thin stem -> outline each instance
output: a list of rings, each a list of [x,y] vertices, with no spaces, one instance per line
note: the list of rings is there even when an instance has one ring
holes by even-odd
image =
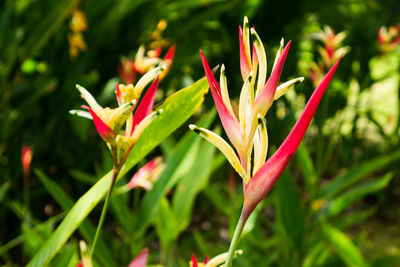
[[[247,216],[243,216],[243,211],[241,215],[237,224],[235,230],[230,246],[227,258],[225,262],[225,267],[229,267],[232,266],[233,256],[234,258],[235,252],[235,251],[239,243],[240,237],[245,224],[247,220]]]
[[[117,161],[116,150],[115,146],[111,148],[112,152],[113,160],[114,164],[113,169],[113,175],[110,187],[105,200],[102,211],[101,216],[99,220],[92,246],[90,253],[90,258],[92,258],[97,242],[99,236],[101,231],[102,226],[104,222],[107,211],[109,204],[110,197],[117,178],[121,169]]]

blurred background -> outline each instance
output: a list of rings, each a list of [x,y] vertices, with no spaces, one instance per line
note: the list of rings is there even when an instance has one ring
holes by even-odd
[[[156,100],[156,106],[168,96],[204,76],[198,49],[204,52],[211,66],[225,63],[230,97],[237,104],[242,82],[239,65],[238,27],[246,16],[261,38],[267,53],[269,73],[282,36],[292,43],[280,81],[302,76],[306,79],[273,105],[267,116],[271,155],[287,135],[317,84],[340,54],[344,56],[301,146],[289,166],[272,191],[256,210],[247,225],[240,244],[243,254],[234,261],[237,266],[400,266],[400,152],[399,147],[400,4],[397,0],[278,1],[196,0],[160,1],[123,0],[119,1],[69,0],[4,0],[0,4],[0,262],[6,266],[23,266],[34,256],[73,204],[105,173],[112,168],[112,161],[107,148],[90,121],[70,114],[70,110],[79,108],[83,102],[74,84],[80,84],[89,90],[102,105],[116,106],[114,91],[116,82],[125,83],[136,82],[141,75],[140,52],[145,58],[162,59],[171,47],[176,46],[175,55],[169,72],[161,82]],[[200,141],[185,158],[203,158],[206,152],[210,161],[187,160],[175,184],[160,201],[158,210],[144,232],[136,236],[135,243],[126,236],[135,231],[119,212],[128,211],[134,218],[147,191],[138,187],[115,197],[103,231],[107,255],[95,257],[95,266],[126,266],[142,248],[148,247],[150,251],[149,264],[161,264],[165,266],[188,266],[192,253],[200,259],[227,251],[232,233],[241,209],[242,193],[241,180],[218,151],[212,150],[207,143]],[[196,122],[204,117],[215,118],[208,128],[219,127],[220,123],[213,110],[212,97],[208,94],[201,109],[128,174],[132,173],[158,155],[166,166],[179,140],[188,132],[188,124]],[[75,266],[79,259],[78,240],[90,242],[82,231],[77,231],[52,261],[52,266]],[[101,209],[99,204],[86,221],[93,226],[97,224]],[[193,186],[193,191],[186,195],[177,194],[187,186]],[[64,199],[57,198],[57,192],[63,192]],[[119,185],[129,182],[129,174]],[[152,182],[156,180],[158,173],[152,173]]]

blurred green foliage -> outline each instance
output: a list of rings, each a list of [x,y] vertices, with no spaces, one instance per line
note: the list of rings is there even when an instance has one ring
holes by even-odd
[[[270,64],[282,37],[293,41],[281,79],[303,75],[307,79],[290,94],[273,105],[267,119],[271,151],[278,146],[289,131],[313,88],[306,65],[318,61],[318,42],[310,36],[329,24],[336,32],[345,31],[349,34],[343,43],[352,50],[344,57],[317,113],[313,124],[290,165],[271,192],[249,219],[239,246],[245,253],[234,261],[240,266],[397,266],[400,261],[400,225],[399,138],[400,134],[399,101],[400,49],[380,51],[377,34],[380,26],[400,24],[400,4],[394,0],[282,1],[240,0],[150,1],[5,0],[0,2],[0,203],[0,263],[6,266],[25,266],[49,240],[54,240],[54,233],[78,199],[89,190],[104,190],[92,186],[112,168],[112,161],[104,144],[90,121],[70,115],[68,111],[83,104],[74,85],[78,83],[90,90],[102,104],[112,104],[114,83],[120,80],[117,69],[122,56],[133,56],[140,44],[146,44],[159,21],[163,18],[169,23],[162,37],[178,46],[171,71],[161,83],[156,105],[168,96],[204,76],[198,52],[202,48],[212,66],[222,63],[227,67],[228,87],[232,98],[237,100],[242,83],[239,67],[238,27],[246,14],[264,42]],[[145,158],[137,156],[135,163],[139,167],[156,155],[162,155],[167,165],[151,191],[137,189],[113,194],[110,212],[95,257],[95,266],[126,266],[145,246],[150,248],[150,263],[171,266],[187,266],[192,254],[211,257],[226,251],[241,207],[242,187],[239,177],[233,177],[232,170],[217,150],[188,131],[187,123],[180,119],[173,128],[180,127]],[[102,198],[99,194],[82,219],[60,247],[54,248],[51,266],[75,266],[80,257],[78,241],[82,239],[91,244],[101,206],[94,206]],[[82,33],[87,47],[75,58],[70,58],[68,36],[71,31],[69,25],[74,9],[80,9],[86,16],[88,29]],[[23,175],[21,161],[21,148],[25,144],[34,148],[28,202],[23,200]],[[210,96],[206,95],[204,103],[189,121],[201,121],[210,128],[219,126]],[[138,168],[132,164],[117,186],[123,186]],[[148,135],[150,139],[155,137],[160,128]]]

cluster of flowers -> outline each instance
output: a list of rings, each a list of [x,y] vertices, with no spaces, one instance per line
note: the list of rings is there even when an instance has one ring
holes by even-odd
[[[350,51],[350,47],[342,44],[344,40],[347,36],[347,32],[343,31],[336,34],[332,28],[328,26],[324,26],[324,27],[321,31],[317,33],[312,35],[314,39],[321,41],[323,44],[323,46],[318,46],[318,51],[320,58],[317,62],[312,62],[310,67],[309,72],[310,77],[313,82],[314,86],[317,86],[322,80],[324,76],[334,63],[342,56],[343,56]]]
[[[203,263],[198,262],[196,257],[192,256],[191,266],[217,266],[225,262],[225,266],[230,266],[234,256],[241,253],[236,248],[242,230],[249,216],[270,190],[284,170],[300,143],[328,85],[336,69],[340,59],[339,55],[345,53],[346,48],[337,48],[345,36],[344,32],[336,35],[327,27],[320,37],[325,43],[325,50],[320,52],[326,65],[338,60],[317,87],[292,130],[277,151],[266,161],[268,149],[268,137],[265,116],[273,102],[304,79],[303,77],[296,78],[279,85],[280,78],[290,45],[290,41],[284,46],[283,38],[277,52],[270,76],[267,80],[267,60],[265,51],[261,40],[254,28],[250,29],[247,17],[244,17],[243,28],[239,27],[240,58],[241,74],[244,82],[239,99],[239,106],[238,115],[234,112],[229,97],[224,64],[221,68],[219,84],[216,80],[203,53],[200,51],[202,61],[211,92],[214,101],[223,127],[232,146],[221,137],[209,130],[192,125],[188,126],[194,131],[217,147],[225,156],[235,170],[243,180],[244,200],[242,212],[228,253],[221,254],[210,260],[206,259]],[[144,49],[139,54],[139,59],[130,63],[132,70],[137,71],[140,65],[147,71],[136,84],[116,85],[116,95],[119,107],[114,109],[102,108],[87,90],[78,85],[78,89],[89,106],[82,106],[89,111],[73,111],[80,115],[93,119],[97,131],[113,152],[114,164],[119,169],[125,161],[129,153],[143,131],[157,115],[162,110],[151,112],[159,79],[160,74],[168,68],[164,65],[153,68],[147,68],[147,64],[154,67],[160,61],[157,54],[157,61],[147,57],[143,62]],[[148,252],[144,250],[129,266],[145,266]],[[132,113],[144,88],[153,80],[154,81],[143,97],[141,103],[137,106],[135,114]],[[172,46],[163,61],[172,60],[174,48],[176,47]],[[145,166],[147,174],[157,166],[155,161]],[[139,177],[132,180],[128,186],[132,188],[138,185]],[[138,258],[145,265],[132,265]],[[144,176],[138,172],[137,177]],[[250,46],[250,35],[253,42]]]
[[[388,27],[384,26],[380,27],[378,33],[378,37],[379,47],[382,52],[385,53],[392,51],[397,47],[399,46],[400,42],[400,24],[397,25]]]
[[[68,34],[69,50],[69,54],[72,59],[74,59],[78,56],[80,51],[84,51],[88,48],[84,40],[83,33],[83,32],[87,30],[88,26],[87,25],[86,18],[83,12],[79,10],[74,10],[72,17],[69,24],[71,31],[72,32]]]
[[[150,41],[151,41],[147,47],[142,44],[137,51],[135,55],[134,59],[127,57],[122,57],[120,66],[118,67],[118,71],[121,78],[125,83],[134,83],[138,75],[143,75],[147,72],[153,69],[160,64],[164,64],[165,69],[160,75],[160,80],[162,80],[169,71],[173,61],[176,47],[175,45],[171,45],[162,59],[161,56],[163,48],[168,46],[168,41],[162,38],[161,34],[167,26],[167,22],[165,20],[161,20],[157,25],[156,30],[150,34]]]

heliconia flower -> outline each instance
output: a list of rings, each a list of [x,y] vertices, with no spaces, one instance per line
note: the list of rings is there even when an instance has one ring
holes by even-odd
[[[333,76],[340,61],[340,58],[331,69],[314,92],[292,130],[278,149],[262,166],[254,175],[247,186],[244,195],[244,204],[242,216],[246,217],[249,216],[254,209],[270,190],[282,173],[297,149],[323,96]]]
[[[154,183],[158,178],[165,166],[163,162],[161,157],[157,157],[150,161],[142,167],[139,170],[139,171],[134,174],[130,181],[127,185],[128,189],[132,189],[136,187],[141,187],[145,189],[145,190],[149,190],[152,189]]]
[[[320,32],[313,35],[314,38],[319,40],[324,43],[324,47],[319,47],[318,50],[323,60],[324,67],[330,68],[340,57],[344,55],[350,51],[350,47],[346,46],[342,46],[342,42],[347,36],[347,32],[343,31],[336,34],[330,26],[325,26]]]
[[[279,85],[280,78],[283,67],[290,45],[290,40],[285,47],[283,39],[276,55],[271,74],[267,81],[267,61],[262,43],[254,28],[250,31],[245,17],[243,31],[239,27],[240,45],[240,63],[241,71],[244,82],[239,99],[239,113],[238,119],[232,111],[226,84],[225,67],[221,68],[220,87],[216,81],[203,53],[200,51],[203,64],[212,95],[224,129],[235,150],[218,135],[206,129],[190,124],[190,128],[212,143],[222,152],[239,175],[243,178],[244,198],[243,209],[228,252],[224,261],[226,267],[231,266],[235,249],[238,244],[241,232],[249,216],[270,190],[284,170],[300,143],[320,102],[323,95],[340,61],[340,57],[317,88],[307,104],[302,114],[290,133],[278,150],[266,161],[268,148],[268,138],[266,122],[264,118],[272,103],[296,84],[304,80],[302,76]],[[249,30],[253,39],[253,54],[250,58]]]
[[[114,109],[106,108],[102,108],[88,91],[81,86],[77,85],[77,89],[80,91],[82,99],[85,99],[89,106],[82,106],[89,112],[71,110],[71,114],[76,114],[87,118],[92,119],[99,134],[106,143],[112,147],[116,147],[116,154],[118,162],[123,162],[128,156],[130,151],[139,138],[141,134],[145,129],[156,117],[162,110],[152,112],[154,101],[159,79],[158,76],[163,70],[160,66],[147,73],[139,80],[135,86],[131,84],[127,85],[119,84],[116,85],[116,95],[119,107]],[[148,89],[137,107],[134,116],[132,113],[143,90],[152,80],[154,80]],[[126,130],[121,132],[124,125]]]
[[[159,76],[160,80],[162,80],[170,70],[174,57],[176,46],[175,44],[170,46],[164,58],[160,58],[160,56],[162,51],[161,47],[146,52],[146,49],[142,44],[139,48],[133,60],[125,57],[121,58],[121,64],[118,68],[119,75],[125,83],[129,84],[134,83],[138,74],[142,75],[152,70],[158,66],[162,67],[163,69]]]
[[[203,262],[199,262],[195,256],[196,255],[193,255],[189,264],[190,267],[214,267],[221,266],[221,264],[225,263],[228,253],[223,253],[216,256],[211,259],[210,260],[208,256],[207,255]],[[243,251],[241,250],[236,250],[234,255],[235,257],[243,254]]]
[[[381,51],[385,53],[391,51],[400,45],[400,25],[395,25],[397,26],[390,26],[388,27],[384,26],[380,27],[378,33],[378,37],[379,47]]]
[[[172,45],[171,45],[166,54],[163,60],[163,61],[165,65],[165,69],[160,75],[160,80],[162,80],[167,74],[170,70],[175,56],[176,45],[174,44]]]
[[[148,248],[144,248],[130,263],[128,266],[129,267],[146,267],[148,258],[148,254],[149,252]]]
[[[30,169],[33,153],[33,149],[31,146],[23,145],[22,148],[22,156],[21,158],[23,170],[23,174],[25,178],[29,176]]]
[[[279,85],[280,76],[290,45],[289,41],[285,47],[283,39],[276,55],[271,74],[267,81],[267,63],[266,54],[262,42],[254,28],[249,28],[247,17],[245,17],[243,28],[239,27],[240,61],[241,73],[244,81],[239,100],[239,106],[238,119],[233,111],[229,96],[226,79],[224,64],[221,68],[220,79],[219,85],[217,82],[202,51],[200,52],[204,68],[215,104],[224,129],[230,141],[234,148],[231,147],[223,138],[212,132],[206,129],[200,128],[194,125],[188,126],[193,130],[212,143],[223,153],[236,171],[244,180],[247,185],[252,175],[265,161],[267,150],[258,148],[260,145],[266,147],[268,141],[266,131],[266,126],[261,123],[268,110],[273,102],[305,78],[300,77]],[[254,149],[254,165],[252,162],[251,157]],[[250,47],[250,34],[254,42]],[[252,46],[252,54],[250,51]]]

